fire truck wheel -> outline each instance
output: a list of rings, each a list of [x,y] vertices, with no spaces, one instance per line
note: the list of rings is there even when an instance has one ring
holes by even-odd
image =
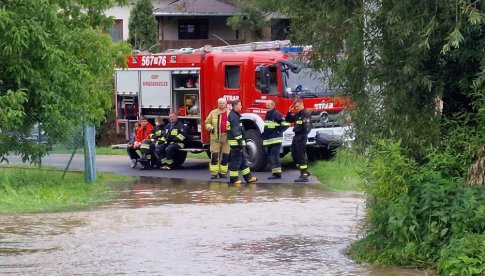
[[[187,156],[187,152],[185,151],[178,150],[175,154],[174,157],[173,167],[175,167],[176,168],[181,166],[185,161]]]
[[[261,171],[265,169],[268,162],[266,157],[264,153],[261,135],[257,129],[251,129],[246,131],[245,135],[246,137],[246,146],[248,157],[249,162],[249,166],[252,171]]]
[[[327,149],[323,148],[318,151],[318,156],[317,154],[318,159],[323,160],[329,160],[336,156],[337,150],[338,149]]]
[[[308,161],[312,162],[318,160],[317,155],[317,154],[313,148],[308,148],[306,152]]]
[[[316,148],[315,148],[311,147],[307,149],[307,157],[308,161],[312,161],[310,162],[321,160],[329,160],[333,158],[336,154],[337,149]]]

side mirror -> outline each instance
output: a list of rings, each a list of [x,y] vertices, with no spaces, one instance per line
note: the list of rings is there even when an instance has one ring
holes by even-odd
[[[270,71],[268,66],[261,65],[256,68],[256,74],[260,81],[261,81],[260,85],[260,89],[263,94],[268,94],[270,90],[269,88],[270,80]]]
[[[283,72],[287,72],[289,70],[295,74],[297,74],[301,71],[303,67],[300,65],[289,60],[279,60],[278,62],[287,68],[282,69]]]

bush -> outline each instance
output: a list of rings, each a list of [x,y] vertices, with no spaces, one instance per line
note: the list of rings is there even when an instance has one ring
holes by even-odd
[[[452,242],[441,250],[441,257],[438,263],[438,273],[445,275],[485,275],[485,234],[471,234],[465,236],[462,238],[453,240]]]
[[[433,164],[437,163],[436,157],[440,159],[445,163],[449,162],[443,158],[450,158],[447,153],[430,155],[428,164],[420,165],[406,157],[399,143],[390,141],[380,141],[371,151],[365,169],[362,173],[364,181],[363,189],[367,195],[367,206],[368,216],[365,238],[352,245],[351,252],[357,260],[378,263],[416,266],[421,267],[434,267],[440,258],[440,252],[457,240],[463,237],[463,233],[482,234],[485,229],[485,195],[483,186],[475,187],[466,187],[464,177],[445,177]],[[474,246],[471,242],[467,250],[475,250]]]

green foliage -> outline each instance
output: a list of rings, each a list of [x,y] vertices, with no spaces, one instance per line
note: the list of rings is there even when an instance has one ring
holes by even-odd
[[[453,163],[453,158],[446,152],[442,154],[436,153],[429,156],[430,162],[422,167],[406,157],[399,143],[394,143],[390,141],[381,141],[376,147],[372,149],[366,167],[362,172],[364,181],[363,188],[368,197],[367,205],[368,217],[365,238],[353,245],[352,253],[357,260],[388,264],[413,265],[424,267],[433,267],[438,260],[440,251],[448,246],[452,240],[461,238],[465,233],[472,233],[481,234],[485,232],[485,187],[465,187],[463,178],[445,177],[438,167],[434,165],[438,162]]]
[[[455,240],[441,250],[441,256],[438,265],[438,272],[443,275],[465,275],[469,276],[474,275],[485,275],[485,234],[471,234]]]
[[[102,120],[106,109],[112,108],[112,75],[114,63],[124,65],[124,57],[129,51],[127,45],[112,43],[108,35],[100,30],[108,29],[113,20],[104,16],[103,11],[113,5],[125,1],[101,0],[68,0],[64,1],[42,0],[27,0],[23,1],[0,1],[0,63],[3,67],[0,71],[0,106],[2,110],[0,117],[0,156],[3,160],[8,153],[21,154],[24,161],[38,161],[44,151],[37,145],[26,139],[35,123],[41,123],[43,129],[52,139],[62,140],[74,126],[78,126],[82,119],[95,124]]]
[[[322,183],[321,186],[326,189],[335,190],[341,190],[354,191],[358,190],[358,186],[359,178],[358,171],[364,160],[362,156],[351,149],[345,148],[339,148],[335,157],[330,160],[320,160],[309,164],[309,168],[312,174]]]
[[[0,171],[0,213],[14,213],[55,211],[81,209],[92,207],[103,202],[108,198],[105,192],[107,181],[120,181],[119,177],[115,178],[102,173],[96,185],[84,183],[84,174],[72,172],[67,173],[64,179],[61,179],[63,172],[59,171],[43,169],[3,168]]]
[[[157,22],[155,17],[153,14],[153,6],[150,0],[139,0],[131,11],[129,21],[129,43],[132,45],[133,49],[149,51],[158,45],[157,32]]]
[[[245,1],[235,1],[237,5],[242,9],[232,16],[227,19],[227,25],[231,27],[234,30],[240,30],[246,28],[256,33],[257,38],[260,39],[263,37],[263,29],[267,24],[263,13],[257,6],[249,4]]]
[[[318,68],[331,68],[333,87],[339,87],[352,97],[355,104],[352,116],[356,131],[356,144],[362,152],[370,152],[367,165],[362,174],[364,181],[362,186],[368,198],[368,218],[365,238],[353,245],[353,254],[357,259],[381,263],[433,267],[438,260],[441,249],[469,234],[483,234],[485,230],[483,210],[485,193],[482,186],[465,187],[465,181],[471,164],[477,160],[477,151],[485,145],[485,42],[483,30],[485,26],[485,2],[460,0],[425,1],[407,0],[276,0],[254,1],[264,11],[277,11],[291,18],[291,39],[295,45],[313,44],[312,65]],[[440,271],[466,275],[470,272],[455,272],[469,264],[473,271],[477,266],[476,259],[456,261],[452,255],[460,252],[447,250],[446,260],[453,260],[453,264]],[[474,252],[476,243],[469,242],[463,251]],[[437,109],[439,101],[443,100],[443,111]]]
[[[315,67],[332,69],[333,87],[342,87],[347,94],[351,95],[356,107],[352,114],[357,132],[357,143],[362,150],[373,144],[377,139],[388,138],[400,140],[407,155],[421,162],[427,148],[440,146],[440,113],[436,111],[436,99],[444,100],[443,117],[452,118],[456,112],[463,111],[476,115],[470,108],[475,93],[484,93],[485,63],[483,31],[485,14],[484,1],[445,0],[432,2],[408,0],[363,1],[345,0],[280,0],[254,1],[264,11],[277,11],[291,18],[291,39],[294,44],[313,44],[312,63]]]

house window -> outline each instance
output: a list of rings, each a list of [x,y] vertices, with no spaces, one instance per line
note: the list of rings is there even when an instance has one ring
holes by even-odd
[[[208,39],[208,20],[206,19],[185,19],[183,20],[179,20],[178,23],[179,23],[178,34],[179,39]]]
[[[225,67],[225,87],[228,88],[236,89],[240,87],[240,66],[237,66],[229,65]]]
[[[122,41],[123,39],[123,20],[121,19],[116,19],[114,25],[109,29],[109,33],[111,37],[113,42]]]

